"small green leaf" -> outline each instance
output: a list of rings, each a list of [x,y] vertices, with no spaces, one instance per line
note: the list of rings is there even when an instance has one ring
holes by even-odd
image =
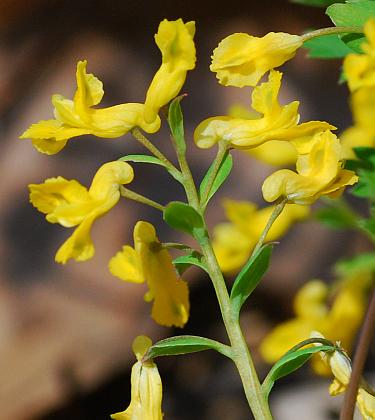
[[[290,0],[294,3],[305,5],[305,6],[320,7],[324,8],[334,3],[338,3],[341,1],[337,0]],[[343,3],[346,0],[342,0]]]
[[[198,336],[182,335],[181,336],[171,337],[160,341],[152,345],[144,357],[144,360],[147,360],[162,356],[178,355],[192,353],[207,350],[214,350],[228,357],[231,357],[231,347],[210,339]]]
[[[303,45],[303,47],[308,49],[308,57],[313,58],[332,59],[345,57],[348,53],[353,53],[353,50],[346,45],[337,34],[332,34],[319,37],[306,41]]]
[[[347,277],[351,277],[364,272],[375,272],[375,252],[370,253],[360,254],[349,259],[345,259],[338,262],[335,266],[335,272],[340,276]]]
[[[186,150],[186,146],[184,134],[184,129],[183,116],[180,103],[181,101],[186,95],[180,95],[171,102],[169,106],[168,117],[168,121],[171,131],[172,135],[181,154],[185,154]]]
[[[239,314],[241,307],[256,287],[268,268],[273,246],[273,244],[264,244],[259,250],[245,265],[237,276],[232,288],[230,298],[234,311]]]
[[[172,171],[172,173],[165,164],[165,163],[156,157],[148,155],[138,154],[134,154],[132,155],[127,155],[120,158],[118,160],[127,162],[142,163],[153,164],[157,165],[162,166],[167,169],[167,170],[172,176],[175,179],[179,182],[182,183],[182,177],[180,173],[181,172],[175,171],[177,172]]]
[[[327,199],[324,201],[328,206],[319,209],[315,212],[314,217],[326,225],[333,229],[351,229],[356,227],[356,218],[351,210],[345,203],[338,200],[331,200]]]
[[[295,351],[286,353],[281,359],[276,362],[265,379],[262,385],[262,389],[266,398],[268,398],[269,394],[273,387],[276,380],[288,375],[298,369],[308,361],[312,356],[314,354],[321,351],[326,352],[332,352],[335,350],[335,346],[325,345],[321,345],[319,346],[310,347],[302,349],[299,349]]]
[[[201,203],[204,207],[212,197],[221,186],[227,178],[232,170],[233,164],[233,160],[231,154],[228,152],[226,152],[225,156],[220,166],[205,203]],[[202,199],[212,172],[214,168],[213,163],[208,170],[200,185],[199,190],[199,194],[201,199]]]
[[[359,221],[358,223],[361,228],[365,230],[372,239],[375,240],[375,215],[372,215],[372,217],[368,219],[364,219],[360,220]]]
[[[163,217],[167,224],[173,228],[187,233],[191,235],[198,240],[204,236],[206,231],[203,220],[201,216],[194,208],[183,202],[173,201],[168,204],[163,213]]]
[[[337,3],[333,4],[327,8],[326,13],[331,19],[333,23],[337,26],[352,26],[363,27],[367,20],[375,16],[375,2],[372,0],[365,0],[361,1],[348,2],[343,4]]]
[[[127,155],[120,158],[118,160],[127,162],[146,163],[159,165],[165,167],[165,164],[159,159],[153,156],[140,154],[136,154],[132,155]]]
[[[193,265],[199,267],[205,271],[208,272],[208,270],[205,263],[203,255],[196,251],[194,251],[189,254],[178,257],[177,258],[173,260],[173,265],[174,264],[177,270],[180,275]]]
[[[366,38],[364,35],[356,33],[352,33],[345,35],[341,35],[340,37],[342,40],[346,45],[348,47],[353,51],[360,54],[363,53],[362,45],[365,41],[366,43]]]

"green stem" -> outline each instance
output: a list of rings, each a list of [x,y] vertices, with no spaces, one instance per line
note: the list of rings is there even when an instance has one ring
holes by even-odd
[[[228,148],[228,143],[221,141],[223,142],[219,142],[217,154],[214,160],[211,173],[204,191],[203,193],[203,197],[201,197],[201,204],[204,206],[208,200],[209,194],[213,185],[218,172],[225,156]]]
[[[255,367],[248,347],[240,326],[237,316],[232,311],[229,294],[221,271],[207,234],[206,238],[200,242],[202,252],[206,260],[207,268],[214,287],[219,304],[225,326],[228,334],[232,349],[232,358],[239,372],[247,400],[254,416],[255,420],[271,420],[272,418],[268,404],[262,392],[261,387]]]
[[[176,179],[176,176],[179,177],[180,173],[178,170],[159,149],[154,146],[151,141],[148,140],[142,133],[138,128],[134,128],[131,132],[134,138],[153,154],[157,158],[164,163],[164,164],[173,175]]]
[[[305,42],[314,38],[320,37],[326,35],[336,34],[351,33],[363,33],[363,29],[362,27],[354,26],[341,26],[337,27],[333,27],[323,28],[306,33],[301,36],[303,42]]]
[[[275,207],[262,233],[254,249],[250,258],[254,256],[257,253],[264,243],[268,233],[276,219],[280,215],[284,208],[287,203],[287,199],[284,199],[278,203]]]
[[[148,198],[141,195],[122,186],[121,185],[120,190],[121,196],[147,205],[152,207],[163,212],[165,208],[166,207]]]

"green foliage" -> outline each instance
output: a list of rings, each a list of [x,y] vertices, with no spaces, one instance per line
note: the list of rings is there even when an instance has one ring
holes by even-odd
[[[182,231],[191,235],[198,240],[205,236],[205,227],[204,222],[200,214],[192,207],[185,203],[177,201],[173,201],[168,204],[163,213],[163,217],[166,223],[173,228],[177,230]]]
[[[232,288],[230,297],[233,308],[236,314],[239,314],[241,308],[244,303],[251,294],[258,284],[267,270],[273,247],[273,244],[264,244],[254,256],[250,257],[249,261],[245,265],[237,276]]]
[[[160,341],[152,345],[144,357],[144,360],[154,359],[155,357],[177,355],[192,353],[207,350],[214,350],[228,357],[231,357],[231,348],[214,340],[208,339],[203,337],[186,335],[180,335],[182,336],[171,337]]]
[[[334,3],[338,3],[338,1],[336,0],[292,0],[293,3],[301,4],[306,6],[319,7],[325,8],[326,7]]]
[[[165,163],[156,157],[148,155],[140,154],[130,154],[132,155],[127,155],[120,158],[118,160],[127,162],[142,163],[152,164],[161,166],[165,167],[168,171],[178,182],[182,183],[182,178],[180,173],[179,172],[169,171],[169,169],[165,164]]]
[[[336,26],[352,26],[363,27],[367,20],[372,17],[375,17],[375,2],[372,0],[352,0],[342,4],[339,3],[333,4],[327,8],[326,13],[331,19]],[[362,51],[360,45],[366,40],[364,36],[360,34],[356,34],[355,33],[342,35],[340,36],[345,44],[356,52],[361,53]]]
[[[223,160],[220,166],[214,181],[210,190],[204,203],[201,203],[204,208],[209,201],[216,192],[221,186],[227,178],[232,170],[233,164],[233,160],[231,154],[227,151]],[[199,194],[201,200],[204,195],[208,182],[214,169],[214,164],[212,164],[208,170],[200,185],[199,190]]]
[[[320,345],[318,346],[310,347],[302,349],[298,349],[287,353],[280,359],[274,364],[262,385],[262,389],[266,398],[268,398],[269,394],[273,387],[275,382],[279,379],[288,375],[298,369],[306,363],[312,356],[312,355],[321,351],[326,352],[332,352],[336,349],[334,345]]]
[[[338,262],[335,266],[335,271],[339,276],[348,277],[354,276],[361,273],[366,272],[375,272],[375,251],[370,253],[366,253],[357,255],[349,259],[342,260]]]
[[[363,147],[354,148],[354,151],[359,160],[353,161],[348,161],[346,167],[355,170],[359,176],[359,181],[352,190],[352,194],[358,197],[371,199],[369,200],[373,202],[375,201],[375,148]]]
[[[325,199],[324,202],[326,206],[317,210],[314,214],[314,217],[326,225],[333,229],[351,229],[356,227],[357,220],[356,217],[346,203],[338,199],[334,200],[329,199]]]
[[[200,253],[196,251],[192,251],[192,252],[186,255],[181,256],[174,259],[173,263],[179,274],[181,275],[189,268],[193,265],[199,267],[205,271],[208,272],[204,259],[203,255]]]
[[[345,57],[348,54],[354,51],[346,45],[337,34],[332,34],[319,37],[306,41],[302,46],[308,50],[308,57],[313,58],[332,59]]]
[[[184,134],[184,129],[183,116],[180,103],[182,99],[183,99],[185,95],[180,95],[171,102],[169,106],[168,117],[168,121],[171,131],[173,137],[176,143],[178,151],[182,154],[185,154],[186,150],[186,146]]]

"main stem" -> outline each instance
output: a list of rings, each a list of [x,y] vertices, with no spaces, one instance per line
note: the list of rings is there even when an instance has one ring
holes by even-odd
[[[258,420],[271,420],[272,416],[267,401],[262,392],[260,382],[248,347],[240,326],[238,318],[232,310],[230,299],[226,285],[207,233],[205,240],[200,243],[202,252],[206,260],[206,265],[216,293],[225,327],[227,331],[233,352],[233,360],[239,372],[246,397],[255,419]]]
[[[272,420],[268,402],[262,393],[261,386],[250,352],[240,326],[238,318],[232,309],[229,294],[220,268],[213,250],[207,229],[204,237],[200,242],[202,252],[206,260],[207,268],[215,290],[224,323],[230,342],[233,353],[232,358],[239,372],[246,397],[255,420]],[[184,185],[189,204],[201,213],[203,219],[205,218],[201,209],[196,188],[185,154],[176,148],[178,158],[184,181]]]

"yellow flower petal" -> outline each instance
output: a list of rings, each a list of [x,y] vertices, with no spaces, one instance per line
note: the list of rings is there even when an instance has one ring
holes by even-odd
[[[79,61],[77,65],[77,89],[73,101],[57,94],[52,96],[52,102],[54,109],[55,120],[45,120],[33,125],[21,135],[20,139],[31,139],[34,146],[38,151],[48,154],[54,154],[63,149],[69,139],[86,134],[91,134],[103,138],[116,138],[125,134],[135,127],[139,127],[149,133],[155,133],[160,127],[160,119],[157,115],[150,123],[146,122],[143,117],[145,105],[137,103],[128,103],[100,109],[91,108],[93,106],[99,104],[104,94],[102,82],[93,75],[86,72],[87,61]]]
[[[365,420],[374,420],[375,418],[375,396],[371,394],[361,387],[358,392],[357,399],[357,404],[360,411],[362,415]]]
[[[182,18],[175,21],[169,21],[165,19],[160,23],[158,32],[155,36],[156,43],[162,54],[162,63],[159,69],[156,73],[149,87],[146,97],[144,113],[144,118],[147,123],[153,123],[157,118],[158,113],[161,107],[177,96],[185,81],[187,72],[195,67],[196,55],[195,46],[193,40],[195,29],[195,22],[183,23]]]
[[[84,261],[92,257],[94,253],[94,247],[90,235],[91,226],[95,220],[110,210],[120,199],[119,185],[130,183],[133,178],[133,170],[127,162],[117,161],[104,164],[97,172],[89,190],[74,180],[67,180],[61,177],[48,179],[42,184],[30,184],[30,202],[40,211],[46,214],[46,219],[52,223],[58,223],[66,227],[78,226],[73,233],[58,250],[55,258],[57,262],[66,263],[68,259],[73,258],[78,261]]]
[[[220,83],[226,86],[234,86],[238,87],[249,86],[255,86],[263,75],[268,71],[283,64],[294,56],[297,50],[302,44],[302,40],[300,36],[283,33],[277,33],[271,32],[261,38],[256,37],[243,33],[235,33],[223,39],[213,53],[210,70],[217,73],[217,77]]]
[[[142,364],[139,360],[132,368],[131,379],[131,401],[129,406],[125,411],[114,414],[111,415],[111,418],[117,420],[163,420],[163,415],[161,410],[162,398],[162,382],[156,365],[152,362]]]
[[[312,280],[305,284],[298,292],[295,297],[294,302],[294,310],[297,316],[297,317],[320,321],[327,315],[328,309],[326,304],[326,300],[328,296],[328,289],[327,285],[323,282],[319,280]]]
[[[125,245],[120,252],[119,252],[110,260],[109,265],[109,269],[111,274],[125,281],[137,283],[143,283],[144,280],[141,263],[138,255],[134,249],[130,246]]]
[[[281,83],[282,73],[272,70],[270,73],[268,81],[254,88],[252,96],[252,108],[263,116],[251,119],[226,116],[211,117],[201,122],[196,128],[194,134],[194,139],[198,147],[203,148],[209,148],[219,141],[223,140],[229,143],[231,147],[242,149],[247,149],[259,146],[269,141],[293,141],[297,144],[303,143],[312,136],[318,132],[325,130],[335,128],[329,124],[324,122],[316,121],[305,123],[298,126],[299,117],[298,110],[299,102],[295,101],[281,107],[277,99]]]
[[[186,282],[178,277],[172,262],[172,258],[166,249],[162,247],[156,235],[154,227],[147,222],[139,221],[134,228],[134,239],[135,249],[139,256],[141,261],[143,274],[148,285],[154,300],[152,311],[152,318],[161,325],[169,326],[173,325],[181,327],[187,322],[189,314],[189,307],[188,288]]]
[[[300,205],[310,204],[317,200],[321,195],[328,194],[341,190],[347,185],[353,185],[358,179],[354,172],[341,169],[341,163],[342,155],[340,143],[336,136],[329,131],[318,134],[308,155],[299,155],[296,164],[297,173],[284,169],[276,172],[269,176],[264,182],[262,187],[263,195],[266,201],[272,202],[282,196],[287,198],[289,202],[293,202]]]

